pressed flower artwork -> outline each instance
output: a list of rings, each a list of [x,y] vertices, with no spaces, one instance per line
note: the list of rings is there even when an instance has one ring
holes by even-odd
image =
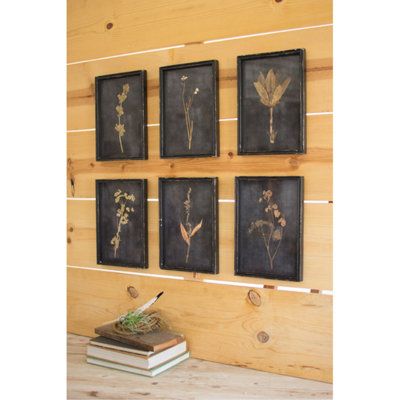
[[[301,49],[244,56],[238,57],[238,93],[239,113],[238,126],[239,130],[238,147],[238,154],[293,154],[305,152],[305,72],[304,65],[305,51]]]
[[[116,216],[117,218],[117,230],[110,242],[114,249],[114,256],[116,259],[119,246],[121,239],[121,230],[123,226],[128,224],[129,220],[129,216],[134,213],[134,209],[133,205],[136,199],[134,194],[129,194],[124,192],[119,188],[114,194],[115,202],[117,206]]]
[[[291,78],[289,77],[280,83],[279,84],[277,80],[277,76],[272,68],[271,68],[266,75],[266,77],[263,76],[262,72],[260,72],[257,81],[254,82],[254,86],[258,93],[260,98],[260,102],[268,108],[269,112],[269,127],[267,137],[269,143],[274,144],[278,132],[273,126],[273,114],[274,108],[278,105],[288,86],[290,84]]]
[[[96,180],[97,227],[97,264],[147,268],[147,181],[138,179],[120,179],[116,180]]]
[[[263,277],[273,279],[302,281],[302,247],[303,203],[303,177],[236,177],[236,226],[235,249],[235,275],[242,275]]]
[[[118,120],[114,128],[118,134],[120,145],[121,153],[124,153],[123,142],[122,144],[122,139],[125,133],[125,124],[121,122],[121,118],[123,117],[124,113],[123,104],[124,102],[127,98],[129,91],[129,84],[125,83],[122,88],[122,92],[121,93],[117,95],[118,100],[118,104],[116,107],[117,116]]]
[[[185,262],[188,264],[189,260],[191,241],[196,234],[202,227],[203,219],[195,226],[190,220],[191,209],[193,208],[191,197],[191,193],[192,189],[189,185],[185,201],[183,202],[184,210],[184,216],[183,221],[179,222],[182,238],[186,244],[187,248]]]
[[[205,61],[202,62],[169,66],[160,68],[160,151],[161,157],[193,157],[218,156],[218,61]]]
[[[160,268],[167,269],[212,273],[218,273],[218,248],[217,193],[217,178],[159,178],[160,240]]]
[[[196,88],[187,95],[185,91],[186,87],[186,81],[189,77],[183,74],[180,79],[182,86],[182,104],[185,116],[185,120],[186,128],[188,143],[188,149],[191,150],[191,147],[193,135],[193,118],[191,113],[191,109],[193,102],[194,97],[199,93],[200,89]]]
[[[146,71],[133,71],[135,72],[122,73],[96,77],[95,85],[96,93],[96,159],[99,161],[133,159],[147,159],[147,127],[146,104]]]

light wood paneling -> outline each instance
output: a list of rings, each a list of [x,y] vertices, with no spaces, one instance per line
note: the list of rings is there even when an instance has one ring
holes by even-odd
[[[166,279],[130,276],[119,274],[68,268],[68,331],[77,334],[93,336],[95,327],[114,318],[128,309],[138,306],[162,290],[166,292],[154,308],[160,310],[172,328],[185,334],[192,356],[197,358],[283,374],[330,382],[332,378],[332,356],[331,352],[332,340],[332,297],[315,294],[293,293],[264,289],[256,289],[261,297],[261,307],[255,307],[247,300],[248,288],[206,284],[201,282],[179,281]],[[128,296],[126,288],[131,284],[139,291],[139,297],[134,300]],[[257,336],[262,330],[269,335],[269,339],[265,344],[258,341]]]
[[[151,400],[187,400],[191,399],[204,400],[242,400],[246,399],[257,400],[273,399],[278,400],[308,399],[327,400],[332,398],[332,384],[313,381],[258,371],[191,358],[153,379],[145,379],[141,376],[103,368],[88,364],[86,360],[86,347],[90,338],[72,334],[68,334],[68,345],[67,370],[68,377],[67,388],[69,400],[99,399],[108,400],[122,400],[147,398]],[[193,379],[194,375],[202,379]]]
[[[138,0],[134,1],[124,0],[98,0],[94,2],[79,0],[69,0],[67,4],[68,20],[68,61],[71,62],[112,55],[211,39],[330,23],[332,22],[332,0],[286,0],[281,2],[274,0],[216,0]]]
[[[74,193],[72,192],[71,179],[67,181],[68,197],[95,197],[95,179],[138,178],[148,178],[149,197],[158,198],[158,184],[157,177],[164,176],[168,177],[183,176],[189,177],[206,176],[219,176],[219,197],[223,199],[234,199],[234,175],[298,175],[305,176],[305,200],[332,200],[332,115],[307,117],[307,155],[248,156],[240,156],[236,155],[237,147],[237,132],[236,121],[224,122],[220,124],[220,141],[221,147],[220,158],[159,159],[159,127],[149,127],[149,160],[140,160],[116,162],[95,162],[95,133],[90,131],[86,132],[68,134],[68,149],[69,169],[74,181]]]
[[[275,34],[269,36],[255,37],[231,41],[208,44],[196,44],[177,49],[104,60],[82,64],[72,65],[67,68],[68,78],[68,91],[67,102],[68,106],[67,123],[68,130],[95,128],[94,87],[94,78],[99,75],[143,69],[147,69],[148,89],[148,123],[159,123],[159,67],[167,65],[211,59],[219,60],[220,90],[220,118],[232,118],[237,116],[236,61],[238,55],[251,54],[297,48],[306,48],[306,112],[327,112],[332,111],[332,27],[321,28]]]
[[[167,292],[157,305],[175,329],[186,334],[193,357],[311,379],[332,381],[332,318],[332,296],[258,289],[262,299],[262,307],[255,307],[246,300],[248,288],[204,283],[201,279],[210,279],[331,290],[332,283],[332,204],[305,204],[304,256],[304,282],[290,282],[233,276],[234,228],[234,203],[219,203],[220,275],[212,275],[159,270],[158,264],[158,202],[149,202],[149,269],[96,266],[95,201],[70,200],[68,204],[68,264],[92,267],[96,270],[68,269],[68,327],[71,332],[92,336],[94,327],[143,302],[162,289]],[[126,0],[68,0],[68,61],[72,62],[186,43],[186,47],[68,65],[68,101],[67,130],[95,129],[94,108],[94,78],[99,75],[143,69],[148,70],[148,124],[157,124],[159,120],[159,90],[158,75],[160,66],[211,59],[219,60],[220,118],[235,118],[237,114],[236,56],[297,48],[306,48],[306,113],[332,112],[332,26],[293,31],[289,29],[332,23],[332,0],[326,0],[174,0],[141,0],[133,2]],[[157,198],[157,177],[162,176],[219,176],[220,199],[233,199],[234,175],[299,175],[305,177],[305,200],[332,200],[332,115],[307,117],[307,155],[245,157],[236,155],[236,121],[221,122],[221,156],[216,159],[180,159],[160,160],[159,155],[159,127],[149,127],[149,161],[95,163],[95,131],[68,134],[68,197],[94,197],[94,180],[102,178],[148,178],[149,198]],[[208,44],[200,43],[204,40],[288,29],[289,31]],[[117,273],[122,271],[181,276],[184,280],[166,279]],[[134,301],[127,295],[126,287],[132,283],[139,291],[140,297]],[[259,331],[266,331],[271,338],[264,345],[256,339]]]
[[[196,274],[196,279],[207,279],[246,282],[270,285],[280,285],[302,287],[328,290],[332,290],[332,233],[331,229],[332,221],[332,204],[305,204],[304,247],[304,280],[300,282],[293,282],[234,276],[234,203],[219,203],[219,253],[220,273],[216,275],[210,274]],[[67,234],[68,250],[67,260],[69,265],[76,266],[96,266],[96,214],[94,201],[68,201],[68,230]],[[114,267],[115,270],[151,273],[156,274],[182,276],[188,279],[193,279],[193,273],[178,271],[161,270],[159,266],[158,203],[148,202],[149,233],[149,269]],[[105,265],[98,268],[107,268]]]

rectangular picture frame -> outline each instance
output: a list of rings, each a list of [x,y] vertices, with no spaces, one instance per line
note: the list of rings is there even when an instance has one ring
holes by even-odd
[[[102,179],[96,181],[96,230],[97,264],[138,268],[148,268],[148,247],[147,192],[147,179]],[[129,196],[133,194],[135,196],[134,201]],[[116,195],[121,189],[120,198]],[[124,237],[121,238],[122,233],[125,233]]]
[[[147,129],[147,74],[145,70],[134,71],[98,76],[95,79],[96,136],[96,161],[137,160],[146,160],[148,156]],[[108,85],[102,90],[104,85]]]
[[[305,49],[292,49],[283,51],[237,56],[238,114],[238,155],[306,154],[306,110]]]
[[[218,177],[205,177],[203,178],[159,178],[159,235],[160,269],[219,274],[218,218]]]
[[[159,71],[160,93],[160,158],[219,157],[219,98],[218,75],[218,60],[208,60],[206,61],[180,64],[160,67]],[[170,74],[175,74],[176,85],[168,84],[167,79]],[[207,68],[210,70],[208,75],[204,72],[204,76],[200,76],[200,71]],[[195,129],[200,124],[200,135]],[[191,126],[191,137],[189,141],[190,131]],[[189,108],[185,107],[190,104]]]
[[[303,228],[304,178],[299,176],[241,176],[235,178],[235,275],[301,282],[303,278]]]

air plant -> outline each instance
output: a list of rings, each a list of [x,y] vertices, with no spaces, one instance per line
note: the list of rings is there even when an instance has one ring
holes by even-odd
[[[115,125],[115,129],[119,137],[119,141],[122,154],[123,153],[124,153],[122,138],[124,136],[125,132],[125,125],[121,123],[121,118],[124,114],[123,106],[122,105],[127,98],[129,90],[129,83],[125,83],[122,88],[122,92],[119,94],[117,94],[118,101],[118,105],[115,107],[117,114],[118,119],[118,123]]]
[[[129,214],[134,212],[134,208],[132,206],[128,207],[129,202],[134,203],[135,199],[134,194],[122,193],[121,189],[119,189],[114,193],[115,203],[119,206],[116,213],[117,219],[117,232],[111,240],[111,244],[114,248],[114,257],[116,257],[120,245],[121,239],[121,235],[120,237],[122,226],[127,224],[129,221]]]
[[[142,334],[151,332],[165,327],[166,325],[165,321],[160,317],[159,313],[155,312],[156,311],[148,312],[137,313],[134,311],[128,311],[127,313],[119,317],[118,321],[114,325],[114,330],[119,333],[126,334]]]
[[[182,92],[181,96],[182,98],[182,102],[185,118],[186,129],[187,133],[188,145],[189,150],[191,149],[193,133],[193,119],[190,112],[194,97],[196,95],[199,93],[199,88],[195,88],[192,93],[187,97],[185,93],[186,87],[186,81],[189,77],[185,75],[180,77],[182,88]]]
[[[182,221],[180,224],[180,229],[182,237],[185,242],[187,246],[186,257],[186,264],[188,261],[190,252],[191,240],[195,235],[202,227],[203,219],[194,227],[190,221],[190,214],[192,206],[191,197],[191,193],[192,189],[189,186],[186,199],[183,204],[184,204],[185,221],[183,225]]]
[[[260,102],[264,105],[269,109],[269,140],[271,144],[275,143],[275,140],[278,132],[273,128],[273,111],[275,106],[277,106],[291,81],[291,77],[288,77],[279,83],[278,78],[273,69],[271,68],[268,72],[265,79],[261,71],[259,74],[258,80],[254,82],[255,88],[260,97]],[[267,141],[268,139],[268,130],[267,132]]]
[[[274,270],[274,260],[277,254],[283,237],[284,229],[287,223],[287,222],[277,203],[273,201],[273,191],[269,190],[263,190],[262,195],[259,199],[259,203],[264,203],[265,207],[264,210],[266,214],[266,219],[261,219],[251,223],[249,230],[249,234],[255,233],[262,238],[267,254],[270,270]]]

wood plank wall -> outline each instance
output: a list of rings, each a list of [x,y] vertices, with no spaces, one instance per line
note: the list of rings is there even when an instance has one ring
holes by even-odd
[[[92,336],[95,326],[144,301],[161,289],[168,294],[157,304],[174,328],[186,334],[193,357],[268,371],[330,382],[332,378],[332,63],[332,2],[328,0],[142,0],[133,2],[126,0],[68,0],[68,29],[67,200],[68,328],[69,332]],[[302,175],[305,179],[304,282],[291,282],[234,276],[233,267],[234,239],[234,178],[238,175]],[[307,155],[237,156],[236,59],[238,55],[289,49],[306,48],[307,112]],[[159,143],[158,70],[160,66],[218,58],[220,77],[220,157],[216,159],[159,159]],[[219,206],[220,274],[212,275],[160,270],[158,264],[158,177],[205,176],[219,177]],[[146,68],[148,77],[149,159],[145,161],[95,162],[94,77],[100,75]],[[101,178],[147,178],[149,194],[149,270],[96,266],[95,199],[95,180]],[[252,305],[247,296],[249,290],[256,290],[263,300],[260,308]],[[130,284],[140,292],[137,299],[130,298],[126,289]],[[260,332],[266,332],[270,338],[266,343],[259,342]]]

